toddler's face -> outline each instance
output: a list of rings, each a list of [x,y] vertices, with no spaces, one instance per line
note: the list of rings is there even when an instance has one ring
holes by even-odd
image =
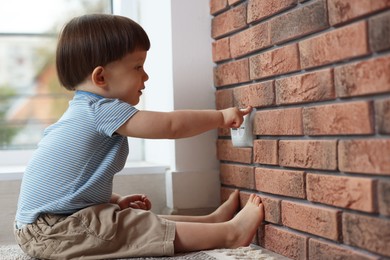
[[[110,93],[109,96],[111,98],[117,98],[130,104],[135,105],[139,103],[140,97],[142,95],[142,91],[145,87],[144,82],[148,80],[148,76],[144,69],[144,64],[147,55],[147,51],[137,50],[127,54],[121,60],[115,61],[110,63],[105,66],[105,80],[109,88]]]

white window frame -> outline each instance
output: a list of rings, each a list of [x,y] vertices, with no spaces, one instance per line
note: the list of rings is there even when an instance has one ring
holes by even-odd
[[[33,153],[36,149],[25,149],[23,150],[0,150],[0,173],[3,172],[15,171],[19,172],[23,168],[25,167],[31,158]],[[133,138],[129,138],[129,143],[130,151],[127,162],[135,162],[144,161],[144,141],[141,139]],[[129,2],[135,4],[132,14],[138,20],[138,12],[135,10],[138,10],[138,1],[127,1]],[[111,12],[115,14],[114,5],[115,0],[111,0]],[[143,107],[142,103],[139,107]],[[43,37],[46,34],[42,33]],[[30,36],[27,33],[26,36]],[[36,34],[38,36],[42,34]]]

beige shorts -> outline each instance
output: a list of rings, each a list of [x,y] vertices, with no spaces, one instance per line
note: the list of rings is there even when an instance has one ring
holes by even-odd
[[[99,259],[133,257],[146,256],[170,256],[174,254],[175,223],[161,218],[149,211],[134,209],[130,209],[120,210],[118,206],[114,204],[102,204],[83,209],[69,216],[65,216],[48,214],[41,215],[34,224],[29,224],[19,229],[15,229],[15,236],[18,243],[24,252],[33,257],[48,259]]]

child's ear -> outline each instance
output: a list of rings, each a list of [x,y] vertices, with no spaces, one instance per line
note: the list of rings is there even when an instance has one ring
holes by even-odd
[[[98,87],[103,87],[103,88],[107,86],[107,84],[105,80],[104,73],[105,72],[104,67],[100,66],[97,66],[93,71],[91,75],[91,79],[94,85]]]

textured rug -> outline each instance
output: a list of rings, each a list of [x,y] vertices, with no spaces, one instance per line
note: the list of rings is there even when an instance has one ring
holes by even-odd
[[[127,258],[130,260],[185,260],[227,260],[248,259],[271,260],[287,260],[288,258],[278,255],[272,252],[262,248],[255,246],[249,246],[236,249],[223,249],[203,251],[179,255],[172,257],[157,257],[135,258]],[[37,260],[34,258],[32,258],[23,253],[20,248],[16,245],[0,245],[0,260]]]

